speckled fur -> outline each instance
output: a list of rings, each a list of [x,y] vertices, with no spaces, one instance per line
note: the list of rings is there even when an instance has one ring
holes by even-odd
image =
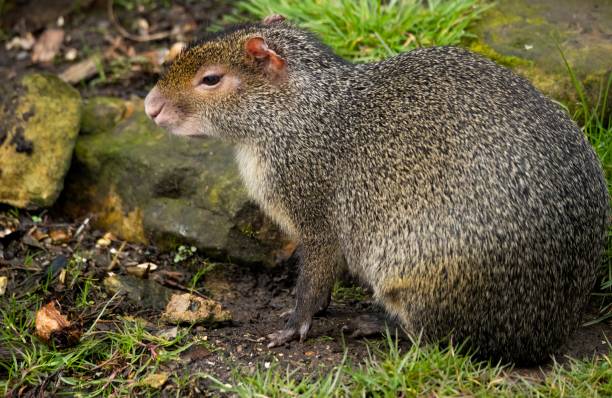
[[[445,47],[418,49],[378,63],[355,65],[342,61],[310,34],[284,23],[244,25],[194,44],[173,63],[157,86],[190,121],[237,145],[239,165],[249,191],[266,212],[301,244],[302,267],[297,289],[298,301],[284,333],[308,331],[313,313],[325,307],[337,272],[336,257],[343,254],[350,271],[372,286],[376,298],[412,333],[422,333],[427,341],[451,336],[460,342],[468,338],[482,356],[525,363],[543,361],[578,325],[601,260],[608,223],[608,192],[598,159],[580,131],[562,110],[513,72],[460,48]],[[241,85],[234,94],[209,102],[195,101],[181,90],[200,66],[222,64],[241,78]],[[264,74],[257,61],[244,56],[245,39],[259,35],[286,61],[287,77],[275,81]]]

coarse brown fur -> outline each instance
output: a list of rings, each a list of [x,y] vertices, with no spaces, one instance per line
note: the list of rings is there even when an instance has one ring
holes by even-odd
[[[354,65],[337,57],[313,35],[284,22],[239,26],[194,43],[170,66],[155,88],[168,110],[166,127],[179,134],[216,136],[235,143],[240,170],[250,193],[268,215],[301,243],[301,268],[297,288],[297,304],[284,330],[271,335],[273,346],[307,334],[313,314],[327,305],[333,283],[339,271],[337,257],[344,256],[349,270],[371,286],[376,299],[411,332],[431,341],[451,336],[458,341],[468,340],[485,357],[525,363],[544,361],[578,326],[601,260],[608,223],[608,192],[598,159],[578,128],[560,108],[511,71],[460,48],[444,47],[419,49],[376,63]],[[197,75],[218,67],[223,78],[217,90],[198,86]],[[253,37],[266,40],[262,53],[245,51]]]

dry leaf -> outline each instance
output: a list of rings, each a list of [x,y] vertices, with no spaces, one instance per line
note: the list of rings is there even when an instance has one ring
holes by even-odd
[[[0,276],[0,296],[3,296],[6,292],[7,287],[8,283],[8,277],[6,276]]]
[[[16,49],[29,51],[34,45],[36,41],[32,33],[28,32],[24,37],[17,36],[12,39],[6,43],[5,48],[8,50]]]
[[[53,243],[58,244],[65,243],[69,241],[70,239],[70,234],[67,230],[59,229],[54,229],[56,230],[51,230],[49,233],[49,237],[50,237]]]
[[[96,246],[99,247],[107,247],[111,244],[111,240],[107,239],[103,237],[103,238],[98,239],[96,242]]]
[[[30,234],[33,238],[39,241],[40,241],[50,236],[45,232],[37,228],[34,228],[34,229]]]
[[[164,372],[157,373],[148,375],[140,381],[140,385],[148,386],[152,388],[157,389],[161,388],[166,382],[168,380],[169,374]]]
[[[64,315],[60,313],[56,306],[55,301],[51,301],[38,310],[35,320],[36,334],[40,339],[46,343],[53,343],[57,346],[64,347],[74,345],[80,338],[80,332]]]
[[[48,63],[52,61],[60,49],[65,34],[63,29],[46,29],[38,39],[33,48],[32,57],[32,62],[37,63]]]
[[[88,58],[69,67],[58,76],[64,81],[71,84],[74,84],[92,77],[97,74],[97,56],[93,56]]]
[[[147,269],[150,271],[155,271],[158,267],[155,263],[147,262],[139,264],[136,267],[147,270]]]

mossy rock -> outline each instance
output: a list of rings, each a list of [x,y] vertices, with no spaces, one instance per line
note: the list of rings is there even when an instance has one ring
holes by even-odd
[[[213,258],[229,259],[240,262],[273,264],[275,251],[284,244],[282,235],[257,209],[249,200],[235,165],[233,147],[214,139],[193,139],[172,136],[152,123],[144,113],[142,101],[127,102],[108,98],[92,98],[84,108],[83,120],[95,120],[103,115],[109,115],[111,120],[92,123],[87,134],[82,134],[76,144],[74,164],[67,180],[66,192],[62,199],[62,207],[74,216],[94,213],[96,225],[130,241],[155,244],[164,249],[172,249],[181,244],[192,244]],[[253,233],[243,233],[245,224],[251,227]],[[109,129],[98,128],[107,125]]]
[[[483,16],[475,29],[475,34],[479,39],[470,44],[471,49],[511,68],[528,79],[546,95],[574,108],[579,98],[563,59],[564,55],[578,80],[583,84],[592,104],[597,103],[602,85],[606,84],[612,70],[612,2],[608,0],[501,0],[496,2]],[[608,101],[607,113],[610,114],[612,101]]]
[[[72,155],[79,129],[81,114],[81,101],[79,92],[53,75],[31,74],[26,75],[17,82],[0,81],[0,202],[22,208],[34,209],[51,206],[57,199],[63,187],[63,182],[70,165]]]
[[[84,100],[84,109],[81,124],[81,134],[98,133],[111,130],[124,118],[129,111],[126,106],[125,101],[118,98],[110,97],[94,97],[89,99]]]

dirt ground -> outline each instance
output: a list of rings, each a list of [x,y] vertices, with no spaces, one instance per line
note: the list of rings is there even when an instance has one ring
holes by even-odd
[[[232,321],[212,327],[194,326],[191,331],[195,339],[205,339],[210,345],[208,349],[196,345],[183,354],[182,366],[188,362],[188,372],[204,371],[225,381],[235,369],[251,369],[278,362],[283,369],[288,365],[300,375],[310,375],[328,371],[341,362],[346,351],[350,362],[359,363],[368,356],[368,344],[383,343],[383,335],[370,338],[351,338],[349,332],[355,321],[374,314],[382,315],[380,310],[370,299],[368,294],[351,295],[351,282],[343,281],[349,294],[337,294],[327,312],[316,318],[308,339],[302,343],[294,342],[278,348],[268,349],[266,335],[282,327],[284,320],[280,315],[293,305],[293,289],[296,275],[295,262],[290,259],[273,268],[218,263],[203,275],[194,287],[200,293],[219,301],[232,315]],[[160,267],[143,278],[130,277],[138,284],[152,284],[177,293],[184,292],[195,274],[210,263],[198,255],[176,262],[173,253],[160,253],[154,247],[125,243],[112,237],[108,245],[99,245],[105,232],[92,229],[82,220],[62,220],[60,216],[43,214],[39,220],[23,213],[16,217],[4,211],[0,217],[0,222],[14,231],[0,239],[0,276],[8,276],[8,294],[19,292],[18,297],[31,293],[44,295],[43,303],[55,299],[72,321],[85,329],[89,328],[111,295],[103,286],[102,280],[108,275],[109,264],[115,263],[114,273],[128,276],[128,267],[148,261]],[[557,361],[564,362],[568,358],[588,358],[609,351],[605,336],[612,336],[612,324],[608,321],[580,328],[568,343],[556,356]],[[144,319],[152,333],[170,327],[159,321],[165,302],[159,303],[154,298],[140,301],[121,295],[107,310],[98,327],[104,329],[112,326],[103,320],[119,316],[127,316]],[[76,300],[85,280],[93,280],[94,287],[90,293],[90,306],[77,311]],[[519,368],[514,371],[523,376],[541,377],[540,368]],[[80,272],[79,277],[62,283],[60,275],[66,267],[72,275],[76,267]],[[52,275],[46,294],[41,291],[40,285],[47,274]],[[596,315],[594,306],[586,319],[593,319]],[[81,258],[80,262],[65,261],[72,258]],[[402,345],[407,346],[411,342],[402,338]]]
[[[154,84],[158,77],[164,52],[177,42],[188,42],[196,38],[230,11],[232,1],[213,0],[205,1],[184,0],[171,2],[143,0],[139,1],[131,0],[109,2],[104,0],[53,0],[47,1],[15,0],[17,6],[0,16],[0,75],[12,79],[26,72],[38,71],[60,74],[71,66],[97,54],[97,72],[74,84],[83,96],[108,95],[128,98],[132,95],[143,97]],[[37,43],[46,29],[61,29],[64,33],[64,38],[53,60],[49,62],[35,62],[32,58],[34,48],[26,48],[16,45],[9,50],[6,46],[15,38],[33,38]],[[112,18],[108,8],[109,3],[113,3]],[[73,60],[69,54],[77,54]],[[126,8],[120,4],[133,5]]]

